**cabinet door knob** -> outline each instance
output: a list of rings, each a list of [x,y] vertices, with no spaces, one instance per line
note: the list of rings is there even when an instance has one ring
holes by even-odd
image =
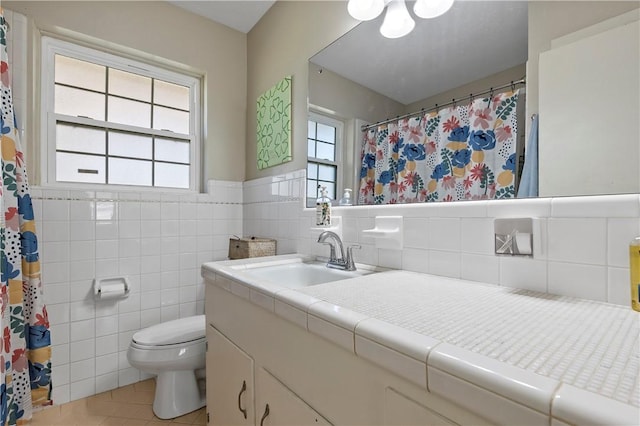
[[[266,404],[264,413],[262,417],[260,422],[260,426],[264,426],[264,422],[266,418],[267,418],[270,412],[269,404]]]
[[[242,408],[241,401],[242,394],[247,390],[246,381],[243,381],[243,383],[240,391],[238,395],[238,408],[242,413],[244,417],[244,419],[247,419],[247,410]]]

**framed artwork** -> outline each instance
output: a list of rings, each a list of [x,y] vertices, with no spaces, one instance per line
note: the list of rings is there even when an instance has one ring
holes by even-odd
[[[292,160],[291,147],[291,92],[292,76],[287,76],[261,95],[257,101],[257,166],[260,170],[287,162]]]

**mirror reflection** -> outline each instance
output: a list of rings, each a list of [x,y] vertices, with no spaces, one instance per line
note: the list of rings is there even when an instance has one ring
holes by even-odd
[[[536,184],[539,196],[581,195],[640,192],[639,150],[636,138],[615,137],[607,123],[623,121],[635,136],[639,130],[638,4],[634,2],[513,2],[457,1],[446,14],[432,20],[416,19],[416,27],[408,36],[387,40],[378,32],[384,15],[361,24],[309,60],[309,75],[308,204],[315,203],[318,185],[328,187],[331,199],[340,200],[344,188],[354,188],[352,200],[375,204],[517,197],[523,169]],[[527,146],[536,134],[538,163],[527,172]],[[532,125],[532,116],[539,117],[539,127]],[[362,125],[383,123],[362,131]],[[617,108],[606,108],[603,99]],[[526,86],[512,83],[525,79]]]

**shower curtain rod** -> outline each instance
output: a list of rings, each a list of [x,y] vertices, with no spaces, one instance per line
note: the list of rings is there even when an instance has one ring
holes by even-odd
[[[455,104],[467,98],[455,99],[442,105],[438,104],[430,108],[421,110],[387,119],[374,123],[361,126],[361,131],[365,131],[373,127],[410,117],[412,117],[427,112],[435,110]],[[492,87],[488,90],[477,94],[470,94],[469,99],[473,99],[475,97],[493,93],[502,89],[510,87],[515,88],[516,85],[526,85],[526,79],[522,77],[522,79],[505,84],[497,87]]]

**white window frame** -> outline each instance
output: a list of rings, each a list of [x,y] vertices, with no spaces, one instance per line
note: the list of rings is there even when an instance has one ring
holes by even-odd
[[[198,192],[200,188],[200,168],[202,144],[201,140],[202,128],[202,110],[200,88],[200,78],[193,75],[173,71],[122,56],[83,46],[44,35],[42,39],[41,60],[41,154],[42,186],[87,189],[123,190],[177,192]],[[61,118],[67,123],[93,126],[130,132],[140,132],[139,127],[80,117],[74,117],[54,113],[55,77],[54,73],[56,53],[57,54],[89,62],[188,87],[190,92],[190,114],[189,135],[164,130],[148,129],[147,134],[160,137],[188,139],[190,148],[189,159],[189,188],[171,188],[167,187],[71,182],[57,182],[56,177],[56,122]]]
[[[307,164],[305,168],[307,171],[310,158],[315,163],[331,165],[336,166],[336,183],[335,195],[337,201],[342,196],[343,180],[343,156],[345,136],[344,133],[345,123],[339,119],[334,117],[311,110],[308,112],[308,120],[331,126],[336,128],[335,159],[333,162],[312,157],[307,157]],[[315,203],[315,199],[311,200],[308,194],[305,198],[305,207],[312,207]],[[305,188],[307,188],[308,176],[305,180]]]

